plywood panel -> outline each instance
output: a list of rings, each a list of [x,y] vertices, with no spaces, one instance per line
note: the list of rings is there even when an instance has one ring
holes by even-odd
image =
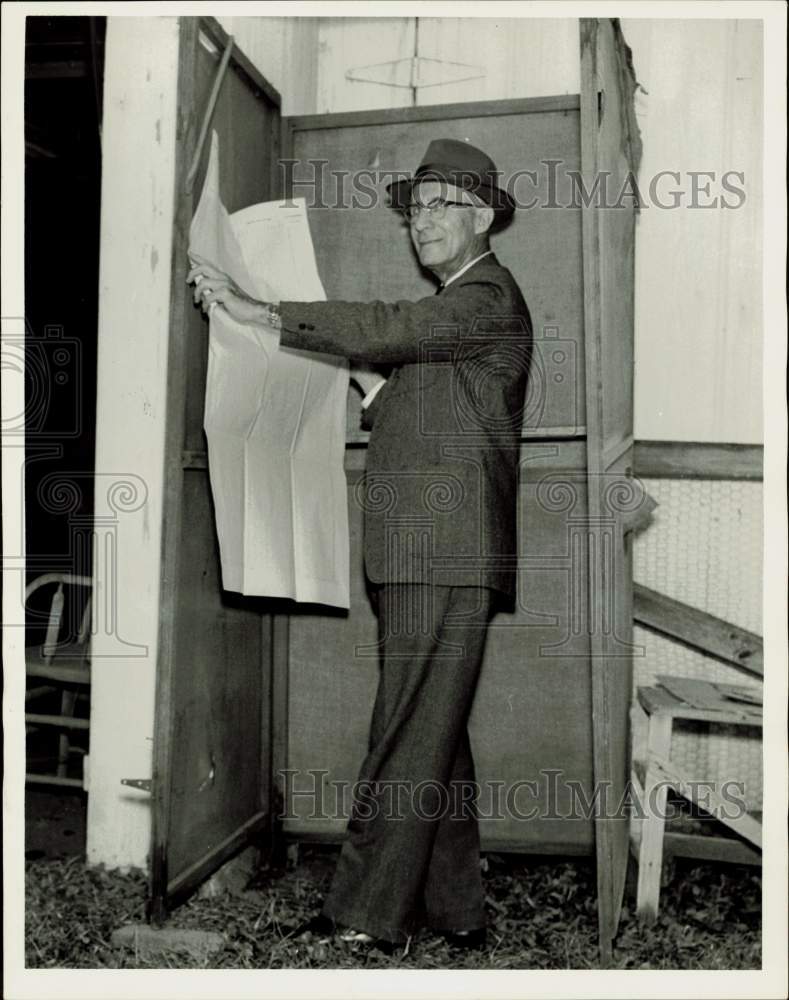
[[[477,78],[418,88],[416,104],[421,105],[449,102],[489,100],[579,93],[580,89],[580,64],[577,41],[577,21],[572,18],[491,18],[487,17],[423,18],[418,19],[417,54],[428,59],[465,64],[474,68],[467,73]],[[439,78],[466,76],[458,68],[448,65],[444,68],[430,66],[430,73]]]
[[[192,470],[184,473],[183,523],[177,587],[180,595],[176,653],[182,668],[174,673],[172,695],[175,708],[172,739],[177,751],[172,760],[172,790],[168,857],[171,877],[211,849],[249,818],[249,804],[264,801],[269,778],[261,768],[263,729],[261,710],[261,683],[270,652],[265,643],[260,604],[222,591],[219,573],[219,561],[207,470]]]
[[[583,361],[580,208],[574,206],[570,171],[580,171],[578,112],[573,109],[528,111],[529,102],[517,102],[521,113],[496,113],[497,104],[476,106],[474,114],[448,118],[437,108],[438,120],[408,120],[385,124],[369,123],[328,129],[293,123],[294,195],[308,198],[310,224],[321,276],[329,298],[357,300],[416,298],[433,293],[435,284],[429,273],[420,270],[402,217],[387,207],[385,185],[395,176],[413,172],[431,140],[437,135],[468,140],[489,152],[522,205],[512,225],[492,238],[492,245],[502,263],[513,271],[531,311],[535,334],[535,358],[526,409],[526,428],[533,433],[572,433],[582,429],[585,393]]]
[[[399,79],[396,67],[384,67],[365,73],[364,67],[394,62],[414,55],[414,18],[376,18],[351,17],[346,18],[321,18],[319,32],[317,113],[327,113],[375,108],[403,107],[412,103],[411,89],[390,85]],[[355,79],[348,79],[348,71],[354,71]],[[389,82],[369,82],[381,79]]]

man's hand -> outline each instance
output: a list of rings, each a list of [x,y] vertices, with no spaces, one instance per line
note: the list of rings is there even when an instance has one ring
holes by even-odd
[[[279,326],[279,314],[275,306],[251,298],[226,274],[209,262],[194,254],[190,254],[193,266],[186,277],[187,283],[195,283],[194,295],[194,303],[200,305],[204,312],[208,313],[214,304],[219,304],[238,322],[248,325],[260,325]]]

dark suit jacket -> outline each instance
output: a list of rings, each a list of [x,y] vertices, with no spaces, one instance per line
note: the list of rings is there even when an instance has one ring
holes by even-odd
[[[367,575],[373,583],[407,582],[490,587],[511,596],[515,590],[517,489],[520,435],[531,350],[531,321],[524,299],[510,272],[490,254],[437,294],[417,301],[354,303],[347,302],[281,303],[283,346],[328,353],[363,361],[397,366],[371,405],[372,428],[365,475],[357,495],[365,510],[365,562]]]

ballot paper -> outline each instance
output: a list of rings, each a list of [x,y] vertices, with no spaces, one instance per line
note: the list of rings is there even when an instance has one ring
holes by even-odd
[[[209,318],[209,348],[204,421],[224,589],[248,595],[277,597],[349,608],[349,546],[344,458],[348,363],[342,358],[282,348],[276,329],[239,324],[222,307],[211,307]],[[213,132],[208,172],[190,231],[190,252],[218,266],[251,296],[267,302],[326,300],[318,272],[303,198],[257,204],[229,215],[219,195],[219,150],[217,134]]]

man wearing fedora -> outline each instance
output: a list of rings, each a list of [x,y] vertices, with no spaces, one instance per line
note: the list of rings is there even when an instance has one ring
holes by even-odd
[[[355,377],[365,391],[364,422],[371,430],[361,502],[365,513],[365,568],[378,614],[380,673],[367,756],[362,766],[348,832],[322,913],[300,929],[392,950],[423,920],[457,949],[484,946],[485,920],[474,797],[475,777],[467,725],[493,611],[514,598],[516,579],[516,501],[521,427],[531,348],[531,324],[527,306],[510,272],[498,262],[489,245],[489,234],[509,223],[515,207],[488,155],[466,142],[442,138],[431,143],[413,178],[389,185],[392,206],[405,214],[418,260],[440,281],[436,294],[413,302],[259,302],[249,298],[225,275],[202,260],[187,277],[196,283],[195,300],[207,310],[216,301],[241,322],[279,327],[283,346],[344,356],[358,363],[394,366],[388,379],[360,370]]]

